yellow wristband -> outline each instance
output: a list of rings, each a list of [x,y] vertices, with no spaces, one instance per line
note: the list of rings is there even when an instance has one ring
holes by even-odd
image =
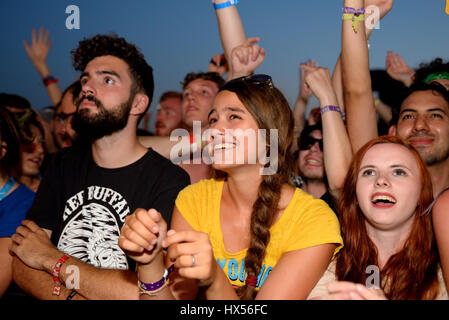
[[[357,33],[359,28],[357,22],[363,22],[365,21],[365,17],[364,14],[361,14],[357,16],[353,14],[345,13],[343,15],[343,19],[344,21],[348,20],[352,20],[352,26],[355,33]]]

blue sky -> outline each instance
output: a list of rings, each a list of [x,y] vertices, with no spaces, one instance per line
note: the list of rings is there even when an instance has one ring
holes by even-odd
[[[134,43],[141,49],[150,65],[154,67],[155,93],[151,107],[152,124],[155,120],[156,102],[162,92],[169,90],[180,90],[180,82],[189,71],[205,71],[212,55],[222,52],[214,10],[209,0],[94,0],[43,0],[39,1],[25,0],[0,0],[0,38],[2,45],[0,52],[0,92],[19,94],[26,97],[37,110],[51,104],[39,77],[28,58],[23,46],[23,39],[30,40],[32,28],[43,26],[51,32],[50,37],[54,42],[48,58],[48,64],[54,75],[59,78],[62,90],[78,76],[71,66],[70,50],[75,49],[79,40],[99,33],[114,32]],[[329,0],[240,0],[238,7],[248,37],[257,36],[261,38],[260,45],[267,50],[266,61],[256,72],[270,74],[279,88],[284,92],[292,105],[298,94],[299,74],[299,63],[313,57],[322,66],[332,69],[340,50],[341,10],[343,1]],[[387,50],[391,50],[401,54],[414,69],[422,61],[429,61],[437,57],[449,59],[449,15],[444,13],[445,0],[396,0],[393,9],[382,22],[380,30],[375,30],[370,42],[371,68],[384,68]],[[68,30],[65,25],[68,16],[65,12],[68,5],[77,5],[80,10],[80,30]]]

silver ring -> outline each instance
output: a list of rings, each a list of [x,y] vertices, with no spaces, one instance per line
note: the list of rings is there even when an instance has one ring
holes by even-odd
[[[194,255],[192,253],[191,257],[192,255],[192,266],[193,268],[196,264],[196,259]]]

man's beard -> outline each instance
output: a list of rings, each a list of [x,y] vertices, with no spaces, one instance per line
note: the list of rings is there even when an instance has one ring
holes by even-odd
[[[80,138],[95,141],[104,137],[109,136],[121,130],[126,127],[134,98],[134,94],[131,94],[129,99],[111,111],[106,110],[101,102],[93,96],[84,96],[76,100],[77,112],[73,117],[71,124],[73,129],[79,134]],[[84,99],[94,102],[98,109],[98,113],[89,116],[90,110],[88,109],[78,109]]]
[[[449,158],[449,143],[443,143],[438,139],[439,144],[434,147],[433,150],[428,151],[424,148],[419,146],[414,146],[420,154],[427,167],[433,166],[439,163],[443,162]],[[408,143],[410,139],[414,137],[422,137],[427,136],[424,134],[418,134],[410,136],[406,139]]]
[[[438,149],[433,152],[429,153],[427,153],[419,148],[416,148],[420,154],[426,165],[427,166],[433,166],[446,160],[449,158],[449,148],[447,147]]]

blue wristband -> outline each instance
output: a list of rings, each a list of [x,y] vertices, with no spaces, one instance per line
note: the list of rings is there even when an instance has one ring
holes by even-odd
[[[215,10],[218,10],[226,8],[231,6],[234,5],[238,4],[238,0],[230,0],[228,1],[223,3],[217,4],[214,3],[214,6]]]

